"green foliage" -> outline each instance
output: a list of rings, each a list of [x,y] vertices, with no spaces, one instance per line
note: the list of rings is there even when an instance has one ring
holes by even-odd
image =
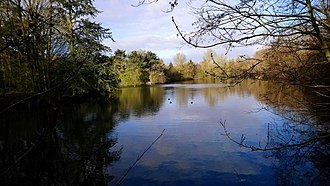
[[[165,65],[161,60],[159,63],[153,64],[153,65],[150,72],[149,73],[149,82],[152,84],[159,84],[159,83],[161,84],[166,82]]]
[[[100,92],[109,93],[113,93],[118,84],[118,81],[117,74],[115,74],[113,68],[107,64],[102,64],[97,67],[99,67],[98,70],[96,78],[97,81],[96,86],[98,87],[94,88]]]
[[[188,61],[185,54],[181,53],[177,53],[174,57],[173,60],[173,64],[171,63],[169,64],[167,73],[168,75],[168,79],[171,81],[177,81],[190,80],[194,79],[197,73],[197,68],[194,62],[191,60]]]
[[[142,74],[140,70],[138,69],[129,69],[119,75],[120,83],[121,86],[138,86],[142,84],[141,80],[140,79]]]
[[[114,70],[110,58],[105,56],[100,56],[102,57],[96,58],[93,62],[85,63],[80,72],[74,80],[74,83],[70,84],[69,89],[72,95],[76,95],[90,93],[97,93],[109,94],[113,93],[117,88],[118,83],[118,79],[117,75]]]
[[[96,16],[98,12],[93,5],[91,0],[75,1],[53,0],[41,0],[31,1],[27,0],[17,1],[5,0],[0,2],[0,69],[0,88],[2,93],[29,93],[46,91],[61,84],[67,85],[65,94],[76,94],[92,92],[111,92],[117,85],[116,74],[112,71],[111,62],[99,61],[98,57],[103,53],[111,50],[102,44],[102,40],[106,38],[111,38],[111,33],[109,29],[104,28],[98,23],[91,21],[90,18]]]
[[[166,81],[165,72],[165,66],[162,60],[159,59],[155,53],[148,51],[149,52],[141,51],[133,51],[127,55],[125,51],[121,50],[117,50],[113,56],[114,64],[115,69],[119,76],[120,86],[137,86],[145,84],[150,84],[163,83]]]
[[[164,72],[161,72],[153,71],[151,72],[150,73],[150,83],[153,84],[161,84],[166,82],[166,78]]]
[[[197,78],[200,79],[205,79],[210,80],[216,78],[222,78],[220,79],[226,78],[226,73],[228,73],[227,70],[225,70],[230,60],[227,59],[223,54],[219,54],[215,52],[216,51],[210,49],[205,53],[203,59],[200,63],[198,69],[196,73]],[[220,68],[221,66],[221,70]]]
[[[182,74],[179,73],[174,67],[172,63],[170,63],[167,68],[165,73],[168,81],[170,82],[174,82],[183,80]]]
[[[194,79],[212,79],[217,78],[224,79],[230,77],[242,77],[248,73],[250,77],[293,81],[320,82],[330,82],[328,75],[330,66],[319,62],[328,62],[328,56],[324,54],[328,49],[325,45],[329,44],[328,30],[320,28],[316,38],[309,35],[303,35],[295,40],[289,36],[284,35],[272,40],[272,44],[267,48],[257,53],[254,59],[239,63],[240,59],[226,59],[223,55],[211,50],[207,51],[202,61],[197,64],[187,58],[185,54],[179,53],[173,57],[173,64],[166,65],[156,54],[150,51],[134,51],[127,53],[123,50],[117,50],[112,57],[104,56],[110,49],[102,44],[102,40],[108,38],[112,39],[110,30],[102,27],[99,23],[91,21],[98,13],[91,0],[76,1],[58,0],[22,0],[18,1],[4,0],[0,2],[0,93],[34,93],[47,91],[62,84],[67,87],[61,89],[65,95],[74,95],[90,93],[111,93],[119,86],[137,86],[147,84],[153,84]],[[251,69],[260,60],[264,62]],[[318,25],[310,25],[315,29]],[[318,50],[311,52],[310,48]],[[323,20],[326,26],[327,20]]]

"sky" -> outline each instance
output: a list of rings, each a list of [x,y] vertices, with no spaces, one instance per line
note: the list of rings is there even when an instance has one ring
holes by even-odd
[[[173,16],[182,31],[188,32],[193,30],[192,24],[196,18],[187,4],[181,3],[170,13],[163,12],[169,9],[169,5],[167,0],[161,0],[157,3],[135,7],[131,5],[138,5],[139,0],[95,0],[94,5],[98,10],[102,11],[95,19],[96,22],[100,22],[103,27],[110,28],[115,42],[111,41],[110,39],[104,40],[104,44],[110,47],[113,52],[119,49],[129,52],[136,50],[144,50],[153,52],[167,63],[171,62],[176,53],[184,53],[187,58],[197,63],[201,61],[207,49],[195,48],[186,44],[178,34],[177,30],[171,20]],[[254,48],[236,48],[227,54],[227,58],[234,58],[240,55],[253,55],[256,49]],[[225,54],[226,52],[225,47],[217,47],[212,48],[215,52]]]

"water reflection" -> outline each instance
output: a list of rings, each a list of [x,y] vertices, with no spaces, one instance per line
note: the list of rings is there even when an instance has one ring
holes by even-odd
[[[227,120],[229,130],[233,136],[239,139],[243,133],[247,137],[247,144],[257,146],[266,144],[276,146],[288,141],[292,144],[311,139],[317,135],[319,130],[316,129],[305,101],[309,95],[302,90],[295,87],[283,86],[274,83],[258,81],[259,82],[246,81],[235,87],[228,88],[218,84],[171,84],[153,88],[163,93],[163,104],[159,104],[157,113],[153,112],[152,117],[131,117],[117,127],[119,142],[123,147],[123,153],[121,158],[110,170],[114,172],[115,178],[112,184],[116,183],[116,179],[120,177],[136,158],[165,127],[166,133],[130,173],[125,180],[124,185],[138,184],[155,185],[165,184],[174,185],[235,185],[239,184],[250,185],[291,185],[311,183],[322,184],[327,183],[329,177],[327,169],[320,168],[315,156],[309,156],[321,150],[324,157],[329,155],[328,144],[319,140],[304,146],[297,146],[293,148],[285,148],[267,152],[252,152],[248,149],[240,149],[238,145],[232,143],[225,137],[219,134],[223,133],[219,120]]]
[[[330,106],[324,103],[320,108],[319,102],[327,103],[330,101],[312,94],[311,91],[304,88],[284,85],[280,85],[268,82],[262,84],[265,88],[261,90],[258,99],[264,103],[264,109],[274,113],[279,116],[278,120],[270,122],[270,130],[269,139],[272,146],[279,147],[287,145],[293,145],[289,148],[281,148],[270,152],[268,156],[275,157],[277,161],[274,170],[278,178],[278,183],[282,185],[326,185],[329,181],[330,175],[329,170],[330,160],[329,131],[327,127],[329,124],[329,114]]]
[[[29,111],[19,111],[20,117],[17,117],[17,112],[11,113],[6,116],[1,118],[1,126],[0,139],[1,143],[0,152],[0,157],[1,184],[6,185],[79,185],[83,184],[90,185],[103,185],[111,180],[113,177],[106,172],[106,167],[110,165],[113,161],[119,159],[122,150],[113,148],[117,141],[116,137],[111,135],[112,130],[116,123],[113,119],[113,113],[117,112],[117,108],[113,106],[90,103],[82,104],[66,104],[56,110],[46,107]]]
[[[64,104],[56,109],[45,107],[28,111],[23,110],[14,112],[1,118],[0,143],[0,158],[1,182],[5,185],[33,184],[76,185],[115,185],[144,150],[166,129],[164,134],[143,157],[125,178],[123,185],[290,185],[307,184],[324,185],[329,182],[329,121],[328,107],[314,103],[327,102],[296,87],[279,85],[274,83],[259,81],[246,81],[234,87],[226,87],[221,84],[192,83],[163,85],[152,87],[120,88],[117,101],[92,101],[77,104],[73,103]],[[246,138],[245,143],[258,147],[276,147],[285,144],[296,144],[307,141],[304,145],[270,151],[259,151],[253,152],[249,149],[244,149],[227,139],[219,122],[226,119],[228,131],[233,138],[239,140],[243,133]]]
[[[165,90],[154,87],[136,87],[134,88],[123,88],[119,90],[118,95],[120,104],[119,105],[119,113],[121,114],[121,118],[126,118],[130,116],[131,114],[140,117],[145,115],[146,114],[152,114],[157,112],[163,103],[164,91]]]

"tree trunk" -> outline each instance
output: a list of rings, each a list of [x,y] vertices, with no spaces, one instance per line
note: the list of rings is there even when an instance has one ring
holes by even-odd
[[[314,11],[312,6],[311,4],[311,0],[306,0],[307,9],[308,9],[309,18],[316,33],[316,36],[319,41],[321,45],[321,49],[324,53],[328,64],[329,62],[330,64],[330,50],[328,44],[326,40],[323,36],[315,18],[313,12]]]

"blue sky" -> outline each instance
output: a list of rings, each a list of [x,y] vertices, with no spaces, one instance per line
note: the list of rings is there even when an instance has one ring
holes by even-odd
[[[162,0],[153,4],[137,7],[131,6],[137,4],[139,0],[95,0],[94,4],[98,10],[102,11],[96,19],[97,22],[101,22],[103,26],[111,29],[115,42],[110,40],[106,40],[103,42],[113,50],[120,49],[125,50],[128,52],[135,50],[141,50],[151,51],[155,53],[167,63],[171,62],[175,54],[180,53],[184,53],[188,59],[191,59],[195,62],[200,62],[205,54],[206,49],[202,49],[194,48],[185,44],[181,38],[177,36],[177,32],[171,18],[173,15],[181,30],[186,31],[192,30],[191,24],[195,19],[186,3],[181,3],[173,12],[167,13],[162,12],[169,8],[168,1]],[[227,54],[229,58],[233,58],[236,56],[243,54],[252,55],[253,51],[249,49],[238,48]],[[220,47],[212,48],[218,53],[225,53],[225,49]]]

